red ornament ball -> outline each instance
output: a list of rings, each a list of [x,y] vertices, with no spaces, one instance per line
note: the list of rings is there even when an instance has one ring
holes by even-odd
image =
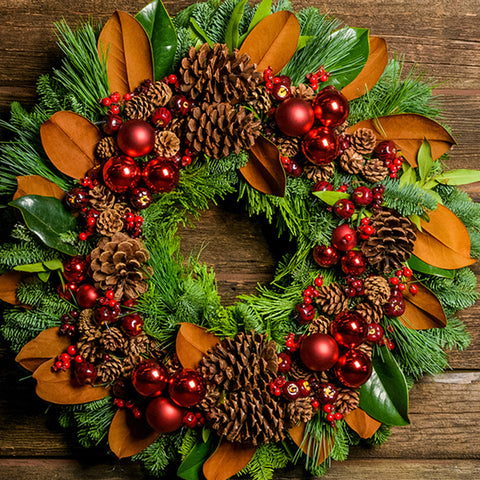
[[[305,135],[312,128],[314,121],[314,113],[311,104],[305,100],[297,98],[289,98],[281,103],[275,111],[275,120],[279,129],[286,135],[295,137]]]
[[[142,173],[143,180],[149,189],[154,192],[168,193],[175,189],[178,184],[179,178],[179,167],[174,161],[159,157],[148,162]]]
[[[347,119],[349,112],[349,104],[347,98],[340,92],[333,87],[330,86],[323,89],[318,93],[313,102],[313,106],[315,117],[322,125],[333,128],[342,124]]]
[[[351,388],[358,388],[368,380],[372,371],[372,366],[370,360],[363,352],[354,350],[349,350],[339,358],[334,370],[339,381],[344,385]]]
[[[303,363],[310,369],[314,371],[324,371],[329,369],[334,366],[338,359],[339,353],[338,346],[334,338],[329,335],[321,333],[315,333],[304,338],[300,347],[300,356]]]
[[[367,266],[367,260],[363,253],[359,251],[350,250],[342,257],[341,262],[341,267],[344,273],[356,277],[361,275],[366,272]]]
[[[141,177],[141,173],[140,169],[134,160],[128,156],[117,156],[109,159],[103,166],[103,175],[104,181],[108,188],[114,192],[119,193],[123,193],[136,186]]]
[[[202,377],[193,369],[183,369],[175,375],[170,381],[168,391],[171,399],[177,404],[186,408],[191,407],[199,403],[204,398],[206,391],[205,383]]]
[[[342,224],[335,228],[332,234],[332,245],[338,250],[343,251],[347,251],[353,249],[357,244],[357,235],[356,231],[347,224]]]
[[[155,397],[160,395],[168,383],[168,373],[164,366],[152,359],[148,359],[141,362],[132,373],[132,383],[136,391],[142,395],[148,397]]]
[[[296,306],[297,319],[300,324],[306,324],[312,321],[315,317],[316,313],[315,309],[311,304],[303,303]]]
[[[74,256],[63,262],[63,276],[67,282],[79,283],[83,281],[87,268],[87,263],[83,256]]]
[[[338,344],[350,348],[354,348],[364,342],[366,339],[368,331],[368,326],[365,320],[359,315],[353,312],[342,312],[336,316],[331,326],[331,334]]]
[[[162,396],[159,396],[151,400],[146,410],[146,419],[149,425],[156,431],[160,433],[170,433],[175,431],[182,426],[186,410],[172,402],[170,399]]]
[[[89,284],[82,284],[76,289],[75,293],[75,297],[78,304],[80,308],[85,309],[93,308],[96,304],[97,300],[99,296],[97,289],[93,286]]]
[[[121,318],[121,325],[124,332],[131,336],[136,336],[143,331],[143,324],[144,322],[141,316],[137,313],[132,313]]]
[[[315,262],[320,266],[326,268],[330,267],[334,265],[338,262],[339,258],[339,253],[334,247],[325,245],[316,245],[313,250],[313,257]]]
[[[302,150],[307,159],[312,163],[316,165],[324,165],[333,161],[339,155],[339,146],[338,137],[332,129],[324,127],[321,127],[310,130],[303,139],[302,146]]]
[[[122,124],[118,130],[117,137],[117,143],[122,152],[131,157],[138,157],[146,155],[152,151],[155,143],[155,130],[150,124],[143,120],[133,119],[134,120],[129,120]]]

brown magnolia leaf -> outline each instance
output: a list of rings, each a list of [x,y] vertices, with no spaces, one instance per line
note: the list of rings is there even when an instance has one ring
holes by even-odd
[[[388,62],[388,55],[387,44],[384,38],[370,36],[369,39],[370,50],[368,59],[364,67],[358,76],[349,84],[341,90],[342,94],[350,101],[363,95],[375,85],[383,73]]]
[[[14,305],[21,305],[18,299],[16,294],[19,283],[25,278],[26,274],[23,272],[16,271],[12,271],[4,274],[0,275],[0,299],[7,303]]]
[[[27,175],[25,176],[20,176],[16,177],[18,186],[13,198],[13,200],[26,195],[38,195],[58,198],[56,199],[62,200],[65,194],[65,192],[53,182],[39,175]]]
[[[422,231],[417,231],[417,236],[414,247],[413,254],[428,264],[439,268],[450,269],[458,269],[475,263],[475,259],[470,258],[470,237],[467,229],[463,223],[453,212],[443,205],[438,204],[437,209],[433,211],[429,212],[429,221],[421,220],[421,225]]]
[[[207,352],[221,341],[221,339],[212,333],[208,332],[205,328],[189,323],[181,323],[176,340],[176,353],[179,360],[184,368],[197,368],[200,361]]]
[[[105,58],[107,66],[107,73],[111,92],[119,92],[122,96],[126,93],[131,92],[146,79],[154,80],[152,55],[150,41],[147,34],[141,24],[131,15],[122,11],[116,11],[107,22],[101,31],[98,42],[98,52],[100,59]]]
[[[404,291],[405,311],[399,318],[403,325],[411,329],[420,330],[435,328],[442,328],[446,326],[447,320],[443,307],[435,294],[419,282],[414,283],[418,288],[417,294],[413,295],[407,290]]]
[[[119,459],[132,456],[137,454],[146,448],[156,440],[160,434],[152,429],[144,419],[136,419],[131,413],[129,409],[123,408],[118,410],[114,417],[110,426],[108,437],[109,446],[112,451]]]
[[[43,363],[63,353],[71,344],[70,337],[63,335],[59,335],[59,327],[52,327],[41,332],[37,337],[26,344],[18,354],[14,360],[20,364],[26,369],[33,372]]]
[[[205,462],[203,466],[203,474],[207,480],[225,480],[236,475],[239,472],[248,464],[253,457],[257,447],[251,445],[236,443],[232,443],[222,440],[215,451]]]
[[[309,443],[309,437],[305,438],[305,423],[301,423],[298,425],[293,427],[288,430],[289,435],[297,446],[299,448],[308,456],[312,459],[312,449]],[[329,455],[333,448],[335,441],[334,435],[332,437],[323,441],[321,447],[318,452],[317,465],[321,465]]]
[[[365,439],[369,438],[374,435],[381,425],[382,423],[369,416],[366,412],[359,408],[356,408],[347,414],[344,418],[349,427],[357,433],[360,437]]]
[[[277,147],[269,140],[262,136],[258,136],[255,144],[249,151],[249,160],[245,166],[240,169],[241,174],[250,185],[257,190],[263,193],[282,197],[285,195],[286,181],[286,175],[280,159],[280,155]]]
[[[59,111],[52,115],[47,121],[43,123],[40,129],[40,133],[42,144],[46,153],[51,161],[59,171],[73,178],[78,179],[83,178],[88,170],[94,166],[95,150],[97,144],[102,137],[100,129],[87,119],[80,115],[73,112],[65,111]]]
[[[257,66],[257,71],[262,72],[268,67],[272,68],[273,74],[274,75],[281,71],[293,56],[297,48],[298,41],[300,34],[300,26],[296,17],[292,12],[286,11],[280,11],[266,17],[258,23],[245,39],[239,50],[240,54],[246,53]]]
[[[39,397],[51,403],[66,405],[80,404],[103,399],[109,395],[109,390],[104,387],[95,387],[88,385],[80,386],[72,377],[72,372],[69,370],[66,371],[52,372],[51,368],[54,364],[55,358],[41,364],[33,373],[33,377],[37,382],[36,392]]]
[[[351,134],[356,130],[360,128],[369,128],[373,130],[377,136],[377,144],[384,140],[393,140],[396,145],[411,166],[417,167],[417,153],[425,137],[431,145],[433,159],[435,160],[448,151],[456,142],[444,127],[438,123],[424,116],[417,114],[399,114],[365,120],[360,122],[348,128],[347,132]]]

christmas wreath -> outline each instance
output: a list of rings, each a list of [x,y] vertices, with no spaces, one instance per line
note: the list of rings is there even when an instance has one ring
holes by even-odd
[[[455,142],[448,130],[435,120],[441,114],[429,84],[412,73],[402,74],[402,62],[388,59],[386,42],[363,29],[347,27],[312,7],[294,13],[289,0],[264,0],[253,8],[244,0],[193,4],[171,19],[160,0],[155,0],[134,16],[117,10],[100,31],[89,22],[72,31],[64,22],[57,24],[64,61],[58,69],[38,80],[39,103],[29,113],[13,103],[10,122],[1,122],[15,137],[1,148],[1,191],[9,207],[1,212],[11,238],[0,247],[0,294],[4,304],[1,330],[23,367],[33,372],[38,396],[57,405],[60,424],[75,428],[82,446],[107,445],[115,455],[141,461],[156,476],[176,462],[181,479],[226,479],[240,472],[256,479],[271,478],[275,469],[300,461],[311,474],[322,475],[332,460],[346,460],[350,445],[383,443],[392,426],[408,425],[408,390],[420,376],[442,372],[447,366],[446,348],[467,348],[470,338],[455,313],[472,305],[477,297],[475,276],[468,267],[480,256],[480,207],[456,186],[480,180],[479,171],[445,169],[442,161]],[[185,260],[180,257],[178,226],[199,216],[210,204],[228,195],[237,195],[239,206],[270,221],[286,248],[272,283],[226,307],[221,304],[213,272],[193,256]]]

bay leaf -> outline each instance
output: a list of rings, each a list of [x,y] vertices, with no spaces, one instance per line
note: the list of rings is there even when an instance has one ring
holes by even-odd
[[[381,426],[381,422],[378,421],[369,416],[366,412],[359,408],[356,408],[347,414],[344,419],[348,426],[358,434],[362,438],[366,439],[372,437],[375,433]]]
[[[480,182],[480,170],[462,169],[456,169],[452,170],[446,171],[436,176],[435,179],[438,182],[447,185],[464,185],[477,182]]]
[[[257,71],[262,72],[268,67],[272,68],[272,74],[275,75],[280,72],[293,56],[296,50],[300,33],[300,26],[296,17],[292,12],[286,11],[280,11],[266,17],[259,22],[248,35],[239,49],[240,54],[246,53],[257,66]]]
[[[18,299],[16,294],[19,283],[25,278],[25,273],[17,271],[11,271],[0,275],[0,300],[1,300],[12,305],[21,305],[21,303]]]
[[[306,424],[302,422],[300,424],[288,429],[288,433],[296,445],[300,449],[309,457],[313,459],[313,450],[315,450],[316,456],[316,464],[319,465],[324,462],[331,452],[335,443],[335,436],[332,435],[330,438],[326,438],[322,441],[320,449],[313,449],[311,439],[305,434]]]
[[[282,197],[285,195],[286,181],[286,174],[280,159],[280,154],[277,147],[269,140],[262,136],[258,136],[255,144],[249,151],[249,159],[246,165],[240,169],[241,174],[250,185],[257,190],[263,193]]]
[[[37,195],[54,197],[60,200],[62,200],[65,194],[63,190],[54,183],[47,179],[39,175],[27,175],[25,176],[20,176],[16,177],[17,183],[17,189],[13,197],[13,200],[26,195]]]
[[[257,447],[248,444],[232,443],[222,439],[219,445],[215,451],[206,461],[203,465],[203,474],[207,480],[226,480],[240,472],[250,461],[253,457]]]
[[[205,328],[189,323],[181,323],[176,339],[176,352],[179,360],[184,368],[197,368],[200,361],[207,352],[221,341],[221,339],[212,333],[208,332]]]
[[[151,45],[147,34],[139,21],[129,14],[122,11],[116,11],[107,22],[101,31],[98,41],[98,53],[100,58],[106,58],[107,72],[111,92],[118,92],[122,95],[131,92],[146,79],[154,79]]]
[[[120,408],[115,415],[110,426],[108,437],[109,446],[112,451],[119,459],[134,456],[149,446],[158,438],[160,434],[152,429],[148,424],[145,419],[136,419],[132,414],[130,410],[126,408]]]
[[[83,178],[88,170],[94,166],[95,160],[95,150],[97,143],[101,140],[102,136],[100,129],[87,119],[80,115],[73,112],[65,111],[59,111],[54,114],[40,126],[40,135],[43,147],[50,160],[59,171],[75,179],[79,179]]]

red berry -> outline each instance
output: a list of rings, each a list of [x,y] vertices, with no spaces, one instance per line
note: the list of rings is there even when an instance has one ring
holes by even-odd
[[[314,409],[318,408],[320,404],[319,404],[318,400],[317,400],[313,398],[311,401],[311,404]]]
[[[175,74],[171,74],[169,75],[167,80],[169,84],[175,84],[177,81],[177,76]]]
[[[400,283],[398,286],[398,287],[400,291],[404,291],[406,287],[407,286],[403,283]]]
[[[390,278],[390,283],[395,286],[399,284],[399,282],[400,282],[398,277],[394,277]]]
[[[382,339],[384,334],[384,330],[382,326],[380,324],[376,323],[372,323],[368,325],[367,336],[367,340],[373,342],[377,342],[381,339]]]
[[[332,404],[325,404],[323,408],[324,412],[326,413],[330,413],[334,411],[334,408]]]
[[[87,239],[87,234],[85,232],[81,232],[79,235],[79,239],[82,241],[86,241]]]
[[[389,340],[386,344],[386,345],[389,350],[393,350],[395,346],[394,342],[390,341]]]
[[[416,295],[418,292],[418,286],[414,284],[412,284],[411,286],[410,284],[409,291],[412,295]]]
[[[125,101],[128,101],[132,99],[133,97],[132,93],[125,93],[123,97]]]
[[[113,103],[118,103],[120,101],[121,97],[120,93],[118,92],[113,92],[115,93],[111,93],[109,97]]]
[[[408,268],[409,267],[404,267],[403,270],[403,274],[405,277],[409,278],[411,277],[413,273],[411,272],[413,271]]]
[[[70,355],[75,355],[76,353],[76,349],[75,345],[70,345],[67,350],[67,353]]]
[[[108,107],[112,104],[112,102],[110,98],[106,97],[107,98],[103,98],[101,103],[102,103],[103,106]]]
[[[338,420],[336,421],[343,419],[343,414],[339,412],[335,412],[334,416],[335,420]]]
[[[333,422],[335,418],[334,415],[335,414],[330,413],[328,415],[327,413],[326,419],[327,421],[332,422]]]
[[[118,114],[120,111],[120,109],[118,105],[111,105],[109,112],[113,115],[118,115]]]
[[[324,281],[322,276],[320,276],[316,278],[314,282],[317,287],[321,287],[323,285]],[[318,296],[318,293],[317,294]]]
[[[80,355],[76,355],[74,359],[75,363],[82,363],[84,360],[82,356]]]

